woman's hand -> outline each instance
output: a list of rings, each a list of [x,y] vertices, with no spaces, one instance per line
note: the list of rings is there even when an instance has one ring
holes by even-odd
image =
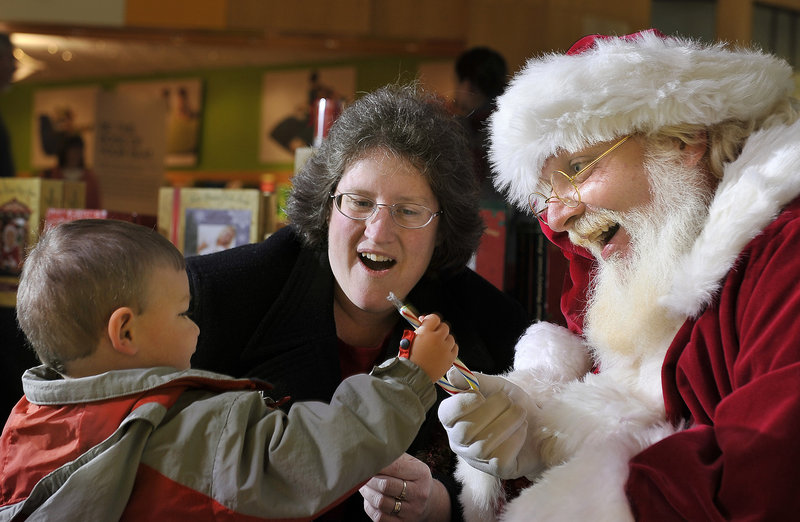
[[[444,522],[450,520],[450,502],[449,495],[443,484],[432,478],[429,467],[421,461],[407,454],[404,454],[369,480],[359,491],[364,499],[364,510],[373,521],[394,521],[399,520],[427,522]]]

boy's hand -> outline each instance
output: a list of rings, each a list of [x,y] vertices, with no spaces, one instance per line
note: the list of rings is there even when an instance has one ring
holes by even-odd
[[[450,332],[449,327],[435,313],[422,317],[422,324],[416,331],[416,335],[409,359],[422,368],[434,383],[444,376],[455,360],[458,354],[458,346]]]

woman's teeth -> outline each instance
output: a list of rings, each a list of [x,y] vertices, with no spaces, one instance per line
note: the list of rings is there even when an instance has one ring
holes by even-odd
[[[387,257],[371,253],[361,253],[360,255],[363,257],[372,261],[379,262],[383,262],[392,261],[392,259]]]
[[[389,269],[396,262],[391,258],[371,253],[360,253],[359,257],[364,265],[369,269],[377,271]]]

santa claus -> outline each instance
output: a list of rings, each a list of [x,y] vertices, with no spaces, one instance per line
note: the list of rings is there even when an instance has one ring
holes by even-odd
[[[570,258],[571,286],[562,301],[570,329],[543,322],[532,325],[517,344],[514,371],[502,376],[478,375],[480,391],[457,394],[441,403],[439,416],[460,459],[461,500],[467,520],[672,520],[791,519],[800,511],[800,367],[800,149],[800,125],[791,67],[785,61],[760,51],[665,36],[652,30],[622,37],[589,36],[580,40],[565,54],[550,54],[530,60],[499,99],[490,123],[492,161],[496,185],[513,204],[540,217],[544,231]],[[505,498],[501,480],[525,477],[532,483],[512,500]]]

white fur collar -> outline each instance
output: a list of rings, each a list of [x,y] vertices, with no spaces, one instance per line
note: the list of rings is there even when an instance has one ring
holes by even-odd
[[[678,270],[671,292],[661,298],[661,303],[678,313],[696,317],[711,303],[723,280],[747,243],[755,237],[775,218],[782,208],[800,194],[800,120],[789,126],[778,126],[752,134],[738,159],[727,166],[723,179],[711,204],[708,221],[691,250],[684,258],[682,270]]]

